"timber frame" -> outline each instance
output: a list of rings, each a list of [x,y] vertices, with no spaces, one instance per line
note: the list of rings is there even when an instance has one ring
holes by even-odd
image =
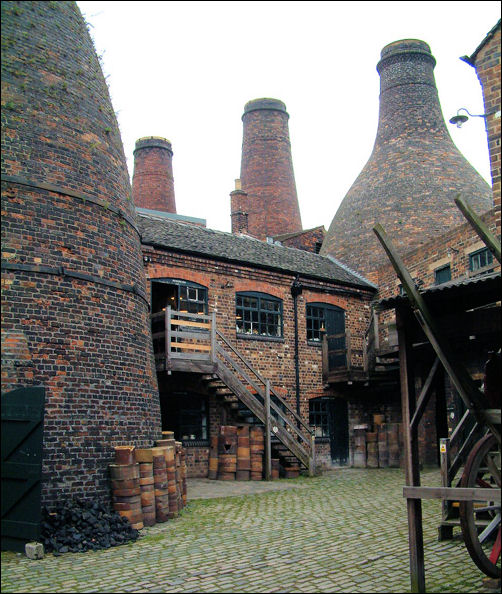
[[[442,499],[444,509],[448,501],[467,501],[486,500],[488,496],[500,506],[500,489],[451,487],[448,477],[443,474],[441,487],[421,487],[420,482],[420,466],[418,442],[418,426],[429,400],[434,379],[442,365],[467,408],[464,420],[470,416],[474,418],[474,429],[492,433],[500,444],[500,409],[489,409],[486,400],[470,375],[460,355],[461,347],[469,355],[469,332],[475,330],[485,334],[486,343],[496,350],[500,349],[500,298],[501,280],[500,273],[449,283],[442,290],[434,289],[420,293],[391,242],[380,225],[376,225],[374,231],[385,250],[406,292],[406,297],[398,297],[381,302],[381,309],[395,308],[399,345],[401,400],[405,447],[405,469],[406,485],[402,492],[407,501],[411,592],[426,592],[421,499]],[[465,215],[500,263],[500,243],[480,229],[474,213]],[[433,361],[417,398],[416,391],[416,362]],[[470,448],[471,431],[466,441],[460,448],[465,454]],[[463,213],[469,209],[458,199],[457,204]],[[463,461],[457,457],[453,464],[460,467]],[[428,356],[424,357],[423,346],[427,346]]]

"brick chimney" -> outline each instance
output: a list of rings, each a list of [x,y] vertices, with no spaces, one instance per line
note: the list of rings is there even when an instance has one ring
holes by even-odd
[[[235,179],[235,189],[230,193],[231,201],[231,232],[235,234],[242,233],[248,234],[248,214],[245,209],[246,208],[248,195],[242,189],[240,179]]]
[[[300,231],[302,226],[294,175],[288,124],[289,117],[284,103],[276,99],[263,98],[248,102],[244,107],[243,122],[243,136],[241,170],[242,191],[247,194],[247,199],[241,202],[241,209],[248,213],[248,230],[249,234],[261,239],[284,233]]]
[[[132,183],[133,200],[136,207],[144,208],[172,213],[176,212],[172,159],[173,153],[170,141],[160,137],[151,136],[142,138],[136,141],[134,153],[134,171]]]
[[[381,85],[379,121],[376,140],[370,158],[338,208],[322,246],[321,255],[331,254],[358,271],[369,274],[379,265],[387,261],[385,253],[372,231],[374,224],[380,222],[403,254],[465,220],[453,200],[459,194],[469,201],[476,212],[483,213],[492,207],[491,191],[489,186],[456,148],[446,127],[441,110],[433,72],[436,62],[427,44],[421,40],[409,39],[394,42],[383,48],[377,68]]]

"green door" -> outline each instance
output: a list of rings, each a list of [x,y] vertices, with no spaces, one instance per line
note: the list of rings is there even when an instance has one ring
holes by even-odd
[[[43,427],[45,404],[45,387],[18,388],[1,396],[1,550],[24,551],[24,547],[27,542],[39,540],[40,536],[41,506],[41,482],[42,460]]]

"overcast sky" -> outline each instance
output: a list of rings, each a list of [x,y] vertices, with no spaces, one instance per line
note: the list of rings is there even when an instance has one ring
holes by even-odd
[[[243,107],[247,101],[265,96],[283,100],[290,115],[289,126],[296,183],[304,229],[322,225],[328,228],[339,204],[371,155],[378,123],[379,77],[376,68],[383,46],[403,38],[418,38],[428,43],[437,61],[435,75],[445,121],[463,106],[473,114],[484,114],[481,89],[473,68],[458,58],[471,55],[500,17],[499,1],[480,2],[250,2],[78,1],[79,6],[88,23],[109,84],[113,104],[118,119],[131,177],[133,172],[133,152],[136,139],[149,135],[165,137],[172,142],[177,213],[207,219],[208,228],[230,231],[230,194],[240,173]],[[461,128],[446,124],[456,145],[484,178],[491,184],[484,119],[472,118]]]

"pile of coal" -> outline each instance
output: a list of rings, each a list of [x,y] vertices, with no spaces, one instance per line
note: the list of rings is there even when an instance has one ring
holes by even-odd
[[[44,545],[46,552],[52,552],[56,555],[69,552],[81,552],[112,547],[136,540],[139,535],[139,531],[132,528],[127,519],[121,516],[115,511],[111,511],[104,505],[98,503],[79,500],[67,500],[56,509],[50,510],[42,509],[41,536],[41,541]]]

